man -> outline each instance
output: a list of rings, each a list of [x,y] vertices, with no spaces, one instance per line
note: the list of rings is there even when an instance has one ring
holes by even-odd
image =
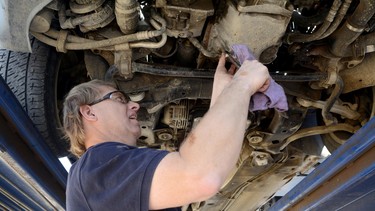
[[[140,134],[139,124],[136,118],[139,105],[131,101],[122,93],[109,84],[98,81],[94,81],[82,84],[72,89],[68,95],[64,104],[64,127],[66,134],[71,140],[71,151],[81,158],[72,166],[68,177],[67,198],[67,210],[156,210],[177,207],[194,202],[203,201],[211,197],[219,190],[238,159],[244,136],[250,98],[256,91],[265,91],[268,87],[270,77],[267,68],[257,61],[245,61],[236,73],[232,66],[228,72],[225,67],[225,57],[221,56],[215,75],[210,109],[182,144],[178,152],[169,152],[158,150],[136,148],[136,141]]]

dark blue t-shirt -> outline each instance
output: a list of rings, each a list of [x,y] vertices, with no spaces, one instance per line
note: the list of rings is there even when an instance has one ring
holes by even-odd
[[[118,210],[133,211],[147,211],[149,207],[149,197],[151,184],[155,169],[164,156],[169,152],[145,148],[138,148],[120,143],[116,142],[106,142],[89,148],[85,154],[75,163],[72,166],[69,173],[66,195],[67,195],[67,210],[75,211],[92,210],[107,210],[114,211]],[[180,208],[167,209],[170,210],[180,210]]]

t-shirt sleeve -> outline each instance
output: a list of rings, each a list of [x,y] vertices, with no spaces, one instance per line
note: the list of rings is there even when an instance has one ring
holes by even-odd
[[[109,210],[113,211],[118,210],[139,210],[141,211],[148,210],[150,189],[153,175],[158,164],[168,152],[144,148],[134,148],[136,149],[119,150],[115,152],[98,152],[90,154],[87,158],[85,166],[81,170],[81,177],[82,191],[86,198],[91,210]],[[109,153],[112,157],[107,157]]]

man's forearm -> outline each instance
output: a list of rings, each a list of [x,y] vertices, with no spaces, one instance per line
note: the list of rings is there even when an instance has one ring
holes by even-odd
[[[246,90],[244,86],[239,83],[232,82],[227,86],[217,98],[215,103],[205,115],[197,126],[188,137],[182,146],[180,150],[181,157],[189,163],[193,165],[193,168],[203,174],[206,172],[210,174],[215,173],[224,181],[227,175],[232,169],[236,162],[240,153],[245,130],[250,96],[256,90]]]

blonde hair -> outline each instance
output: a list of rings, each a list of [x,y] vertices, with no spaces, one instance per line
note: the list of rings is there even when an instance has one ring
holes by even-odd
[[[70,141],[70,149],[71,153],[79,157],[81,157],[86,151],[84,140],[85,140],[85,132],[83,127],[82,116],[80,112],[80,106],[87,105],[91,103],[98,98],[101,93],[101,88],[104,86],[116,88],[115,83],[98,80],[93,80],[88,82],[80,84],[71,89],[66,97],[64,102],[63,113],[63,128],[65,135]]]

